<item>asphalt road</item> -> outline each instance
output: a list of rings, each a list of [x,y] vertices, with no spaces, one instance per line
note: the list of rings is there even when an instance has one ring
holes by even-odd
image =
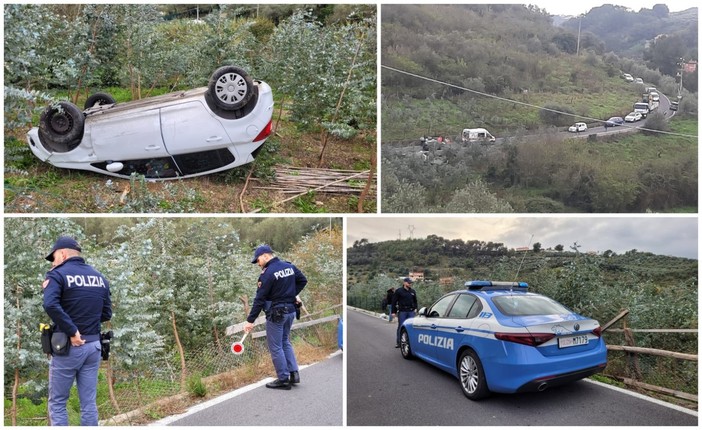
[[[257,386],[237,391],[243,392],[218,403],[219,398],[209,402],[195,412],[154,423],[155,425],[192,426],[206,427],[211,426],[341,426],[343,422],[343,354],[336,354],[324,361],[301,369],[300,374],[301,383],[288,391],[269,389],[263,385],[273,378],[260,382]]]
[[[637,129],[645,127],[645,118],[640,121],[631,123],[625,123],[619,126],[605,128],[604,125],[596,125],[603,124],[604,120],[600,122],[594,122],[591,120],[582,120],[589,124],[588,130],[583,132],[577,133],[568,132],[566,127],[561,127],[559,131],[554,131],[552,136],[561,140],[570,139],[586,139],[590,135],[594,135],[605,136],[609,135],[633,133],[637,131]],[[433,140],[428,144],[426,152],[419,143],[418,140],[391,147],[384,142],[384,150],[390,150],[394,152],[400,152],[403,156],[422,153],[433,152],[438,155],[445,146]],[[669,98],[663,94],[659,92],[660,97],[658,111],[670,120],[677,112],[669,110],[671,102]],[[478,143],[472,143],[475,145],[480,145],[489,148],[494,148],[494,145],[500,145],[510,141],[513,137],[503,137],[496,137],[494,144]],[[522,142],[538,142],[542,140],[544,136],[542,133],[537,135],[527,135],[521,136]],[[460,135],[451,137],[454,143],[461,144]],[[632,98],[632,110],[634,102],[640,101]],[[611,116],[616,116],[620,114],[614,114]],[[622,118],[626,115],[627,114],[622,114]]]
[[[699,425],[697,416],[586,381],[581,381],[537,393],[513,394],[497,394],[478,402],[469,401],[462,393],[456,378],[420,360],[406,360],[402,358],[399,349],[394,349],[396,324],[349,309],[345,325],[347,329],[347,426],[400,426],[410,425],[433,426],[541,425],[574,426],[588,425],[593,426],[678,426]]]

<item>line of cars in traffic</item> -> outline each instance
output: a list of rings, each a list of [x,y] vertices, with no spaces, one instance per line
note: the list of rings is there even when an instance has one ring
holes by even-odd
[[[623,117],[619,116],[614,116],[603,122],[604,128],[619,126],[627,122],[633,123],[645,119],[649,112],[657,109],[660,100],[660,96],[655,87],[646,87],[646,91],[643,95],[642,101],[634,103],[632,112]],[[587,124],[584,122],[577,122],[568,128],[568,132],[577,133],[587,131]],[[642,78],[634,78],[629,74],[624,74],[623,77],[627,82],[633,82],[639,84],[643,84]],[[674,107],[671,103],[671,110],[677,110],[677,103]]]

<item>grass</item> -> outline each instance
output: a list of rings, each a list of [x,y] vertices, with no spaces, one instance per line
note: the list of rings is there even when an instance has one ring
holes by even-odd
[[[254,163],[223,172],[190,179],[149,183],[135,182],[79,170],[59,169],[38,160],[29,150],[24,140],[25,130],[5,130],[5,211],[9,213],[88,213],[101,212],[124,213],[128,212],[161,213],[235,213],[242,211],[239,199],[246,178],[253,168],[252,177],[258,182],[251,182],[243,196],[244,209],[248,211],[317,213],[322,212],[346,213],[354,195],[340,196],[317,193],[313,202],[306,196],[296,202],[279,205],[274,204],[286,197],[277,193],[255,187],[275,180],[275,165],[282,164],[305,167],[317,167],[321,147],[318,132],[300,132],[284,110],[282,119],[276,132],[269,137]],[[330,141],[321,167],[362,170],[370,166],[371,155],[375,153],[375,130],[370,130],[349,141]],[[101,91],[111,93],[119,102],[132,99],[128,89],[106,88]],[[363,205],[371,212],[375,212],[375,198],[371,205]],[[66,99],[67,93],[54,93],[55,98]],[[273,120],[277,120],[278,110],[274,111]],[[160,89],[155,93],[165,93],[166,89]],[[38,113],[33,123],[38,124]],[[84,103],[85,95],[78,102]]]
[[[142,425],[178,413],[199,402],[253,383],[274,374],[271,358],[263,346],[258,353],[251,355],[246,363],[225,372],[206,376],[202,373],[193,372],[187,381],[187,395],[181,396],[178,382],[141,377],[137,379],[118,381],[114,384],[115,396],[120,404],[122,413],[141,408],[141,414],[117,423],[108,420],[118,413],[110,400],[104,369],[100,370],[98,381],[97,404],[101,420],[107,420],[109,425]],[[303,330],[316,335],[301,336],[297,331],[292,338],[298,363],[304,365],[322,361],[337,349],[336,342],[336,323],[332,322],[317,326],[318,330],[308,328]],[[18,425],[27,426],[47,426],[47,401],[45,397],[33,399],[21,396],[18,400]],[[79,403],[76,388],[72,388],[68,403],[69,425],[80,426]],[[11,425],[9,414],[12,400],[5,398],[4,405],[5,419],[3,423],[7,426]],[[197,367],[191,362],[191,368]]]
[[[498,137],[516,134],[527,129],[531,133],[543,126],[539,117],[539,108],[528,106],[466,92],[452,97],[437,97],[430,100],[386,98],[381,106],[383,122],[382,136],[383,142],[414,140],[425,134],[431,135],[458,136],[463,128],[485,127]],[[610,77],[600,68],[594,68],[574,60],[573,62],[553,61],[547,66],[551,72],[543,81],[546,88],[558,88],[558,91],[543,91],[537,88],[529,89],[525,92],[505,93],[500,97],[535,106],[558,105],[570,109],[577,115],[591,118],[606,119],[614,115],[624,116],[631,111],[633,103],[640,98],[641,85],[627,83],[618,77]],[[578,77],[573,84],[570,77],[574,69]],[[396,89],[384,89],[383,93],[393,93]],[[441,94],[441,87],[437,87],[437,94]]]

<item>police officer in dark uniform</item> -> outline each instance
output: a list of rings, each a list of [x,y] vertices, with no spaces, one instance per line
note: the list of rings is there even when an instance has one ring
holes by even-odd
[[[74,380],[76,381],[81,409],[81,425],[98,426],[98,414],[96,401],[98,373],[101,355],[100,324],[111,319],[112,313],[109,284],[102,274],[86,263],[81,256],[81,248],[74,238],[63,236],[57,239],[51,251],[45,258],[53,264],[42,285],[43,291],[43,307],[55,325],[54,332],[64,333],[69,339],[61,355],[55,351],[50,362],[48,407],[51,426],[68,425],[68,416],[66,406]]]
[[[256,296],[244,327],[245,332],[250,332],[256,319],[261,311],[266,307],[266,302],[270,302],[270,307],[266,314],[266,327],[267,343],[277,375],[277,379],[265,385],[269,388],[290,390],[292,384],[300,383],[299,370],[289,335],[296,311],[297,295],[303,290],[307,283],[307,279],[301,271],[291,263],[282,261],[277,257],[273,256],[273,252],[269,245],[261,245],[255,251],[252,263],[256,263],[261,267],[262,271],[259,278]]]
[[[392,316],[397,315],[398,321],[398,325],[396,337],[396,348],[400,348],[400,335],[402,325],[406,319],[414,317],[417,309],[417,301],[416,292],[410,287],[413,282],[411,278],[407,277],[403,279],[403,287],[396,290],[393,296],[392,305]]]

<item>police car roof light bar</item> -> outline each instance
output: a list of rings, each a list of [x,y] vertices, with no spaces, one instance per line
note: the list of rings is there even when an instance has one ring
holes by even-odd
[[[502,290],[511,289],[515,287],[524,289],[528,288],[528,283],[524,282],[491,281],[478,280],[476,281],[467,281],[464,286],[471,290],[485,290],[489,289],[496,290]]]

